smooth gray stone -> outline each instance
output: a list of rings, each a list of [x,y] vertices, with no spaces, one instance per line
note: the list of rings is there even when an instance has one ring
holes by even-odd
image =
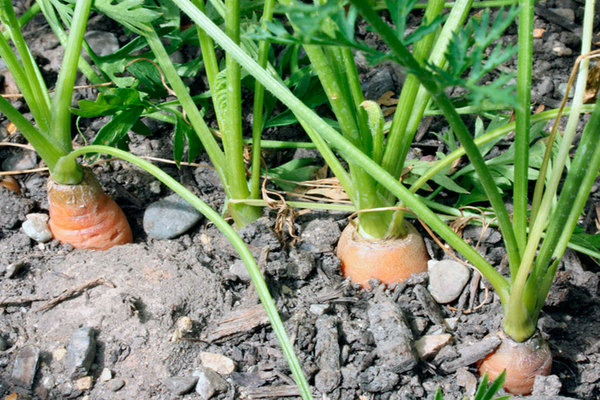
[[[114,53],[120,48],[117,36],[111,32],[101,31],[89,31],[85,34],[85,38],[87,42],[92,49],[98,56],[103,57]]]
[[[38,364],[40,353],[39,348],[29,345],[23,347],[18,353],[15,360],[13,370],[11,375],[16,384],[28,389],[31,388],[34,380]]]
[[[453,260],[444,260],[436,262],[429,262],[429,283],[428,290],[436,301],[441,304],[449,303],[455,300],[459,297],[468,281],[470,276],[470,270],[462,264]]]
[[[215,394],[225,392],[229,389],[229,383],[216,372],[208,368],[203,367],[199,367],[194,371],[193,375],[198,378],[195,390],[203,400],[210,400]]]
[[[198,376],[176,376],[167,379],[163,381],[164,386],[172,393],[178,395],[183,395],[188,393],[192,391],[196,385],[198,381]]]
[[[173,194],[149,205],[144,214],[143,221],[143,226],[145,231],[150,238],[159,239],[172,239],[184,233],[197,223],[200,219],[201,215],[197,210],[184,200],[178,194]]]
[[[93,329],[89,327],[82,327],[75,331],[67,348],[67,368],[69,375],[72,379],[88,375],[88,372],[95,357],[96,343]]]
[[[2,169],[5,171],[17,171],[26,170],[34,168],[37,164],[37,156],[35,152],[27,150],[19,151],[7,157],[2,163]]]

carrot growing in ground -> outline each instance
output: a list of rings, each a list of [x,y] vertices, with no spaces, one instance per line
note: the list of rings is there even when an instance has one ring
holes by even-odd
[[[322,119],[232,42],[201,12],[187,0],[172,0],[184,11],[273,94],[294,112],[296,117],[318,133],[315,144],[321,149],[325,141],[371,176],[376,177],[378,183],[395,195],[414,213],[479,270],[496,290],[503,308],[503,332],[520,347],[546,351],[545,346],[530,346],[529,340],[536,341],[536,325],[562,256],[572,235],[600,168],[600,100],[596,103],[581,137],[559,195],[558,191],[579,119],[587,72],[587,63],[582,61],[576,90],[567,125],[551,170],[541,169],[538,177],[542,191],[535,194],[532,203],[532,215],[528,219],[526,186],[528,173],[529,97],[517,99],[517,156],[522,158],[515,168],[515,180],[514,205],[523,209],[514,213],[512,217],[521,219],[514,227],[498,188],[491,177],[489,168],[468,129],[445,92],[450,75],[441,75],[440,71],[422,66],[410,53],[395,31],[363,0],[349,1],[388,45],[391,50],[387,57],[397,61],[415,75],[427,90],[457,136],[476,171],[493,208],[503,236],[508,256],[511,278],[504,277],[472,247],[454,232],[417,196],[383,168],[371,157]],[[519,63],[518,94],[526,93],[530,90],[531,48],[528,44],[532,34],[529,24],[533,15],[533,1],[525,0],[522,5],[519,20],[522,24],[519,34],[525,51],[520,54]],[[505,365],[507,380],[504,386],[509,392],[522,393],[531,391],[530,385],[521,378],[547,372],[547,360],[532,364],[528,363],[529,372],[510,370]],[[588,53],[591,42],[595,1],[587,0],[586,4],[582,42],[582,54]],[[502,86],[488,88],[492,95],[503,92]],[[553,145],[550,139],[545,159],[549,161]],[[471,87],[478,81],[464,80],[461,82]],[[476,58],[482,56],[484,52],[468,53]],[[509,382],[519,381],[524,386],[512,386]],[[485,67],[473,72],[484,73]],[[344,17],[345,13],[337,13],[338,18]],[[480,62],[479,67],[488,65]],[[486,30],[477,29],[480,34]],[[499,56],[495,50],[492,55]]]
[[[349,47],[329,46],[335,39],[344,38],[348,45],[351,40],[348,30],[354,29],[354,8],[349,13],[349,23],[340,22],[339,5],[334,2],[318,2],[316,7],[286,0],[284,10],[291,21],[295,31],[295,36],[287,34],[284,27],[275,23],[270,25],[270,40],[302,43],[313,69],[317,74],[324,89],[343,135],[396,178],[400,179],[409,148],[430,98],[415,76],[409,75],[404,83],[390,131],[385,139],[383,129],[385,121],[380,105],[364,98],[353,54]],[[363,286],[368,286],[369,279],[375,278],[386,284],[401,282],[412,274],[426,271],[429,258],[423,239],[413,225],[404,218],[404,209],[395,196],[352,159],[342,155],[348,163],[348,171],[343,167],[312,126],[299,118],[300,123],[314,142],[357,209],[357,217],[344,230],[338,244],[337,251],[343,275]],[[463,23],[470,9],[470,1],[460,1],[455,4],[446,23],[442,26],[441,16],[445,2],[434,0],[427,3],[422,23],[412,35],[404,37],[403,27],[416,2],[407,2],[390,13],[398,29],[398,34],[413,45],[413,53],[420,64],[431,63],[444,68],[444,53],[454,30]]]
[[[91,4],[90,0],[78,1],[75,7],[70,33],[54,96],[51,100],[45,83],[30,51],[21,33],[19,24],[11,0],[0,0],[0,19],[18,53],[18,58],[4,35],[0,35],[0,55],[5,61],[33,116],[36,126],[23,117],[6,99],[0,97],[0,111],[16,125],[45,162],[51,173],[48,185],[50,228],[55,238],[77,248],[92,249],[105,249],[132,241],[132,233],[124,213],[104,192],[91,171],[83,169],[75,162],[61,162],[61,157],[66,156],[73,150],[71,140],[71,119],[70,106],[80,53]]]

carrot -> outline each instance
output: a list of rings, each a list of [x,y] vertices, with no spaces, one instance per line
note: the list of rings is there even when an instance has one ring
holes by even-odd
[[[338,243],[337,254],[341,261],[342,274],[364,287],[368,287],[368,279],[375,278],[386,284],[402,282],[412,274],[426,271],[429,257],[423,240],[413,225],[405,221],[407,234],[404,238],[379,240],[366,240],[358,233],[354,224],[350,224],[344,229]]]
[[[132,242],[132,232],[124,213],[112,199],[106,195],[91,170],[84,168],[83,179],[79,185],[68,185],[58,184],[49,178],[48,185],[48,192],[50,219],[49,226],[55,238],[62,242],[70,244],[75,248],[104,250],[116,245]]]
[[[552,358],[552,354],[546,341],[538,334],[536,334],[524,342],[517,342],[507,336],[503,331],[497,335],[502,339],[500,346],[492,353],[487,356],[480,364],[478,369],[480,376],[487,372],[489,379],[494,380],[502,371],[506,370],[506,378],[503,386],[506,391],[513,394],[526,395],[532,393],[535,376],[540,375],[547,375],[551,372]]]

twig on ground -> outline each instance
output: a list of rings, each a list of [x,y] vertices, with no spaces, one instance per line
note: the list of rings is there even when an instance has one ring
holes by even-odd
[[[115,284],[102,277],[100,277],[87,282],[77,287],[64,292],[50,300],[45,304],[39,307],[36,311],[43,312],[47,311],[53,308],[62,302],[78,296],[85,292],[85,291],[101,285],[105,285],[112,288],[116,288]]]

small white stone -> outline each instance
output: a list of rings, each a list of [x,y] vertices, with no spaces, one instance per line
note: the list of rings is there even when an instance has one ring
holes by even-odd
[[[48,226],[49,215],[40,213],[31,213],[26,216],[27,220],[21,225],[24,231],[30,238],[39,242],[46,242],[52,239],[52,234]]]
[[[214,371],[221,375],[228,375],[234,372],[236,367],[235,362],[231,359],[220,354],[213,353],[207,352],[201,352],[200,357],[201,363],[204,367],[209,368]]]
[[[443,347],[450,343],[453,337],[449,334],[437,334],[435,335],[426,335],[422,337],[415,342],[415,348],[420,358],[427,359],[433,357]]]
[[[112,371],[108,368],[104,368],[101,373],[99,377],[99,380],[103,382],[106,382],[112,379],[113,375],[112,376]]]
[[[451,302],[458,298],[462,292],[470,277],[470,270],[462,264],[453,260],[443,260],[436,263],[428,263],[429,275],[429,283],[428,290],[434,298],[439,304],[446,304]]]

